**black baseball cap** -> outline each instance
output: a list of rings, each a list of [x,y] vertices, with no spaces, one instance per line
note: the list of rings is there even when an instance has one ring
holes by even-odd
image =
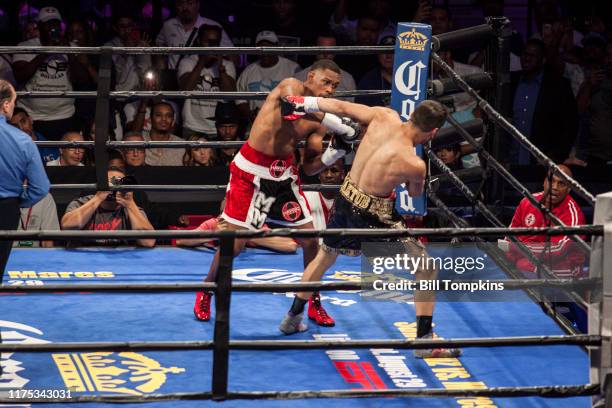
[[[215,113],[214,117],[207,118],[213,120],[218,124],[226,124],[228,123],[237,124],[241,123],[240,114],[235,102],[231,101],[232,102],[218,102],[215,109]]]

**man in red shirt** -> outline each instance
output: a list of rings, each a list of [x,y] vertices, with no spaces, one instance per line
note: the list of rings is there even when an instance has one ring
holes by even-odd
[[[575,243],[567,236],[557,236],[533,235],[516,237],[531,250],[533,254],[552,270],[560,278],[568,278],[580,276],[582,271],[582,267],[585,262],[585,254],[576,247]],[[539,201],[567,226],[576,226],[585,224],[584,216],[576,201],[569,195],[570,189],[568,184],[556,174],[553,174],[549,181],[550,174],[544,181],[544,191],[533,195]],[[510,228],[519,228],[524,227],[533,228],[553,226],[556,225],[525,197],[519,204],[514,214]],[[516,246],[511,244],[507,254],[508,258],[514,262],[517,268],[525,272],[535,272],[536,267]],[[565,165],[559,165],[560,170],[571,177],[572,171]]]

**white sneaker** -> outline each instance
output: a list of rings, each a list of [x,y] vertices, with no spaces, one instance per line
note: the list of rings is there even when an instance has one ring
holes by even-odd
[[[283,320],[279,326],[279,330],[285,334],[288,335],[308,330],[308,326],[302,322],[303,313],[296,315],[292,315],[291,313],[287,313]]]

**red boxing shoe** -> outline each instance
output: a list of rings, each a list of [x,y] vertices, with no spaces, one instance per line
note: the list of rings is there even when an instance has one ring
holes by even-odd
[[[196,299],[194,309],[194,314],[196,318],[201,321],[209,321],[211,316],[211,307],[210,309],[212,294],[208,292],[196,292]]]
[[[308,308],[308,319],[315,321],[316,324],[320,326],[330,327],[335,325],[334,319],[330,316],[328,314],[321,304],[320,295],[317,293],[312,295],[309,299]]]

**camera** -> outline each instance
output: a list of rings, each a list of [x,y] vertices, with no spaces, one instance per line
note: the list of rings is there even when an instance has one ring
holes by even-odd
[[[109,181],[109,185],[116,187],[123,186],[136,185],[137,183],[135,177],[130,175],[122,177],[118,177],[114,176]],[[116,197],[117,191],[113,191],[112,193],[107,196],[106,201],[115,201]],[[124,192],[128,192],[133,190],[124,190]]]
[[[49,30],[49,38],[50,42],[55,43],[60,43],[62,39],[62,35],[61,30],[60,28],[51,28],[53,29]]]

